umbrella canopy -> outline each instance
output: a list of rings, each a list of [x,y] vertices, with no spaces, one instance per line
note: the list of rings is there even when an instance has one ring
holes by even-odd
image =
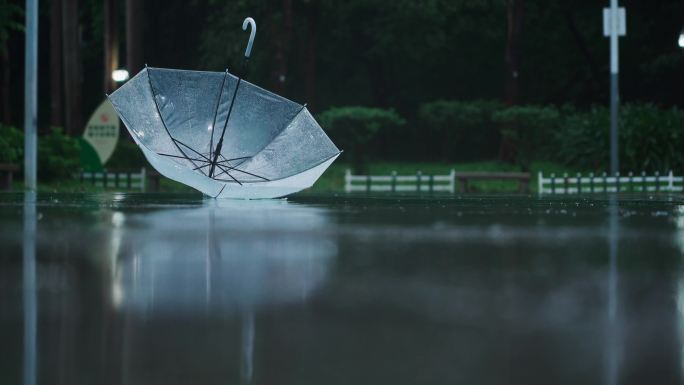
[[[190,186],[210,196],[218,198],[270,198],[281,197],[311,186],[340,153],[309,112],[306,107],[272,93],[226,72],[212,72],[166,69],[147,67],[110,95],[109,99],[135,141],[154,168],[164,176]]]

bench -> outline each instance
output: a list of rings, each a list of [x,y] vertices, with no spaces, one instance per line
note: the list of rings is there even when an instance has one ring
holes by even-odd
[[[464,193],[469,191],[469,187],[468,185],[470,181],[518,181],[518,192],[527,193],[531,174],[523,172],[456,172],[455,177],[459,185],[459,192]]]
[[[13,180],[13,175],[19,171],[20,167],[15,164],[4,163],[0,163],[0,189],[9,190],[11,187]]]

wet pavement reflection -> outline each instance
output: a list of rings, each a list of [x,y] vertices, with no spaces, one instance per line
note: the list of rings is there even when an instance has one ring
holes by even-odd
[[[655,196],[538,198],[519,196],[298,196],[285,200],[255,201],[214,201],[197,196],[124,194],[60,195],[2,194],[0,204],[0,384],[366,384],[467,383],[490,384],[678,384],[684,380],[684,278],[681,261],[684,248],[684,201],[679,197]]]

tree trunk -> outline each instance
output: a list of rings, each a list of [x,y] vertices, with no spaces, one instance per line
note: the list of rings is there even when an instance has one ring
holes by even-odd
[[[525,2],[525,0],[508,0],[507,7],[507,39],[505,57],[506,76],[505,91],[505,104],[510,107],[519,103],[519,68],[521,52],[521,40]],[[499,151],[499,160],[509,162],[514,160],[516,150],[508,137],[502,135]]]
[[[589,85],[591,89],[591,93],[594,95],[598,94],[600,86],[600,71],[592,54],[581,32],[576,25],[571,4],[564,12],[567,26],[576,45],[586,62],[588,66],[591,81]]]
[[[65,109],[66,132],[72,135],[77,136],[81,134],[83,130],[82,121],[82,99],[81,82],[82,70],[79,17],[78,0],[62,0],[62,8],[63,46],[63,50]]]
[[[50,19],[50,127],[64,127],[63,116],[63,106],[62,69],[62,7],[61,0],[51,0]]]
[[[523,23],[525,0],[508,0],[507,15],[508,24],[506,52],[505,56],[506,72],[506,79],[505,102],[509,106],[518,104],[519,92],[519,67],[521,52],[521,38]]]
[[[104,93],[109,93],[115,89],[116,85],[112,78],[112,72],[117,69],[119,65],[118,61],[119,53],[118,45],[117,12],[117,0],[104,0],[103,9],[103,17],[104,23],[103,27],[104,47],[104,65],[103,88]]]
[[[289,49],[292,32],[292,0],[283,0],[282,17],[282,23],[281,28],[272,28],[273,41],[275,52],[274,60],[275,64],[273,68],[272,75],[273,89],[275,93],[283,95],[285,91],[285,84],[288,73],[288,65]]]
[[[316,87],[316,54],[318,21],[318,13],[317,2],[309,2],[306,8],[306,15],[307,37],[306,47],[305,70],[305,85],[306,101],[309,102],[309,108],[314,108]]]
[[[2,105],[2,118],[0,121],[7,125],[11,125],[11,117],[10,92],[10,66],[9,49],[6,49],[0,53],[0,68],[2,68],[2,81],[0,87],[0,101]]]
[[[126,59],[126,68],[132,76],[138,73],[144,66],[144,38],[143,29],[145,4],[144,0],[126,0],[126,48],[127,52]]]

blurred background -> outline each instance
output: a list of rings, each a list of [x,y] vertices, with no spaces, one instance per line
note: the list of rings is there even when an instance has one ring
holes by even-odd
[[[625,0],[627,34],[620,38],[620,171],[626,173],[609,183],[610,91],[609,41],[604,35],[603,12],[609,0],[345,0],[220,1],[216,0],[40,0],[38,50],[38,194],[0,194],[0,383],[112,384],[239,383],[322,384],[376,383],[681,384],[684,377],[684,209],[680,192],[684,190],[684,0]],[[307,106],[343,153],[313,187],[314,194],[251,202],[207,199],[192,194],[127,194],[118,190],[191,191],[154,173],[104,97],[148,66],[238,72],[248,36],[240,27],[246,16],[256,19],[258,29],[247,80]],[[0,0],[0,189],[23,190],[24,112],[24,0]],[[553,173],[547,198],[533,195],[464,196],[466,182],[455,173],[498,179],[468,186],[473,192],[545,191],[543,174]],[[409,191],[407,195],[346,195],[354,174],[362,191],[372,192],[370,174],[384,179],[385,192]],[[630,173],[649,173],[636,191]],[[446,186],[452,196],[420,196]],[[601,180],[574,177],[575,173],[604,175]]]
[[[512,0],[360,0],[338,1],[319,0],[243,1],[191,0],[42,0],[39,15],[39,182],[63,181],[76,170],[83,168],[78,138],[83,135],[88,117],[119,84],[111,78],[113,70],[126,69],[132,77],[145,66],[218,71],[238,69],[248,35],[239,28],[245,16],[255,17],[258,27],[253,55],[246,77],[249,81],[308,106],[344,154],[322,179],[321,188],[334,189],[341,185],[343,169],[350,167],[356,172],[396,170],[438,172],[450,169],[508,171],[607,171],[609,160],[609,41],[602,34],[602,9],[608,1]],[[620,38],[620,163],[622,171],[663,171],[684,169],[684,95],[684,51],[677,44],[684,22],[684,3],[680,0],[636,1],[619,2],[627,11],[627,36]],[[23,1],[0,0],[0,122],[0,163],[22,163],[24,34]],[[122,127],[116,150],[103,167],[109,169],[138,169],[147,163]]]

